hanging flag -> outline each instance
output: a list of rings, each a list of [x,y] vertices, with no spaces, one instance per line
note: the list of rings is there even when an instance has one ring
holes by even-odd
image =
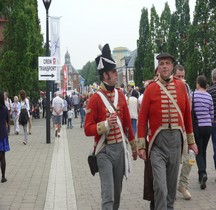
[[[57,80],[54,82],[59,83],[60,83],[60,76],[61,66],[60,49],[60,17],[50,17],[50,25],[51,43],[51,56],[56,58],[57,66]]]

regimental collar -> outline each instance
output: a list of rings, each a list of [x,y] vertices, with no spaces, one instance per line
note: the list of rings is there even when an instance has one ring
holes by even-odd
[[[111,92],[113,92],[114,88],[115,88],[115,86],[111,86],[106,83],[103,81],[102,81],[100,85],[100,89],[103,90]]]
[[[159,74],[158,80],[163,84],[166,84],[172,82],[173,80],[173,75],[171,75],[168,79],[164,80]]]

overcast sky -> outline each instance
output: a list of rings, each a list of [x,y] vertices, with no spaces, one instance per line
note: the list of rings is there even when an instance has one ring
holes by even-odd
[[[54,16],[61,17],[60,28],[60,38],[61,58],[62,66],[64,63],[64,57],[67,49],[71,57],[71,62],[75,69],[80,69],[89,61],[93,61],[100,52],[98,48],[98,44],[102,44],[110,43],[111,50],[116,47],[126,47],[132,51],[132,50],[136,49],[136,42],[139,37],[139,24],[141,15],[141,11],[144,7],[149,9],[149,13],[153,4],[155,5],[157,13],[160,15],[164,7],[166,0],[147,0],[149,1],[141,0],[52,0],[49,11],[49,16]],[[46,25],[45,27],[46,22],[45,18],[46,12],[42,0],[38,0],[38,9],[42,30],[45,38]],[[168,2],[171,9],[173,12],[175,9],[175,0],[169,0]],[[194,11],[195,4],[195,0],[189,0],[191,13]]]

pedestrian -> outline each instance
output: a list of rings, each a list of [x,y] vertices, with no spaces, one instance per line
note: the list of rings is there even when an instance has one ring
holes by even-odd
[[[63,108],[62,123],[63,126],[64,124],[67,125],[67,119],[68,105],[66,98],[63,97],[63,99],[62,97],[64,105]]]
[[[192,166],[189,162],[189,156],[187,140],[186,133],[184,130],[183,140],[184,138],[184,146],[182,156],[182,164],[179,181],[178,186],[178,190],[183,196],[186,200],[190,200],[192,196],[188,189],[188,179]],[[185,84],[188,96],[190,103],[191,101],[190,93],[191,93],[189,85],[186,83],[185,76],[185,70],[184,66],[178,64],[178,65],[175,66],[173,72],[174,77],[175,77],[182,80]]]
[[[75,114],[75,118],[78,118],[78,114],[79,104],[79,100],[78,93],[77,95],[74,91],[72,95],[72,102],[74,109]]]
[[[31,101],[29,96],[28,95],[27,99],[29,102],[29,115],[28,128],[28,132],[26,132],[30,135],[33,133],[31,132],[32,126],[32,113],[33,105]]]
[[[70,106],[67,113],[68,123],[67,128],[68,128],[72,129],[73,125],[72,124],[72,118],[74,113],[71,107]]]
[[[30,110],[29,101],[26,97],[26,92],[23,90],[21,90],[20,93],[21,100],[20,103],[21,107],[20,111],[20,115],[19,120],[23,127],[24,137],[23,144],[26,145],[28,141],[27,132],[27,126],[29,119],[30,116],[29,111]],[[24,119],[20,121],[20,118]]]
[[[135,136],[136,134],[137,127],[138,111],[138,96],[139,96],[137,91],[135,90],[133,90],[131,95],[128,99],[128,106],[130,114],[132,126],[133,132]]]
[[[166,209],[173,210],[176,196],[177,183],[183,140],[183,129],[185,128],[187,135],[188,146],[196,155],[198,152],[195,142],[193,132],[190,105],[185,85],[182,81],[173,77],[172,75],[175,59],[173,56],[167,53],[161,53],[156,57],[158,61],[158,71],[159,75],[156,81],[151,81],[145,91],[140,110],[138,120],[138,152],[141,159],[146,160],[146,153],[150,159],[152,169],[153,181],[154,203],[154,207],[150,209],[159,210],[164,210]],[[148,151],[146,151],[146,139],[148,139]]]
[[[43,118],[46,117],[46,94],[44,94],[42,101],[42,116]]]
[[[8,138],[8,130],[7,130],[9,122],[9,112],[5,104],[4,95],[4,94],[1,90],[0,93],[0,161],[2,177],[1,180],[2,183],[6,182],[7,180],[5,177],[6,165],[5,152],[9,151],[10,150]]]
[[[211,77],[213,85],[212,86],[208,88],[207,92],[212,96],[214,108],[214,119],[212,123],[212,133],[211,138],[212,136],[212,141],[214,156],[213,154],[214,165],[215,171],[216,169],[216,69],[213,69],[211,73]],[[215,180],[216,182],[216,179]]]
[[[207,148],[210,137],[212,130],[212,123],[214,119],[214,109],[212,97],[206,90],[207,88],[207,80],[205,76],[201,75],[197,77],[196,84],[196,89],[192,94],[192,104],[198,122],[198,126],[197,133],[195,133],[195,140],[198,147],[199,152],[197,156],[196,155],[196,160],[198,168],[198,178],[200,185],[200,187],[202,190],[206,188],[206,182],[208,178],[206,168],[207,167],[206,156]]]
[[[85,134],[88,136],[94,136],[95,142],[95,146],[94,150],[100,150],[98,154],[96,154],[99,173],[101,184],[101,196],[102,200],[101,205],[101,210],[115,210],[119,209],[120,203],[120,199],[122,188],[122,183],[124,174],[126,175],[127,171],[124,171],[127,167],[124,151],[124,142],[125,140],[123,130],[127,135],[132,149],[134,161],[136,159],[137,155],[136,145],[131,123],[129,112],[126,100],[122,90],[114,88],[117,83],[117,77],[116,64],[111,56],[111,52],[108,43],[103,48],[101,48],[102,54],[95,59],[101,82],[98,92],[93,94],[89,99],[86,111],[86,117],[84,127]],[[101,142],[104,147],[97,148]],[[108,108],[106,102],[110,103],[109,104]],[[111,110],[115,110],[115,112],[111,112]]]
[[[60,96],[59,98],[59,94],[57,91],[56,94],[55,99],[54,97],[52,103],[53,113],[52,111],[53,117],[53,121],[55,132],[55,137],[60,137],[60,133],[62,120],[63,111],[64,103],[63,99]]]
[[[4,92],[4,96],[5,104],[9,112],[9,117],[8,132],[9,136],[10,134],[10,121],[12,113],[11,106],[12,108],[12,102],[10,98],[8,98],[8,92]]]
[[[12,104],[12,117],[14,124],[14,132],[17,136],[18,135],[20,130],[19,125],[19,117],[21,106],[19,101],[18,100],[18,96],[14,96],[14,102]]]
[[[81,129],[84,125],[85,115],[86,101],[86,97],[84,96],[82,96],[80,100],[80,116],[81,118],[80,127]]]

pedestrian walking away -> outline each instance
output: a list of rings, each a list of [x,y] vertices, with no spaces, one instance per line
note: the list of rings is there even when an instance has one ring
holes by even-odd
[[[20,103],[21,107],[19,119],[20,124],[23,126],[24,138],[23,143],[25,146],[28,142],[27,130],[27,126],[30,116],[29,109],[30,111],[29,101],[26,97],[26,92],[23,90],[21,90],[20,93],[21,100]]]
[[[208,178],[206,169],[207,167],[207,163],[206,156],[207,148],[211,133],[212,133],[212,124],[214,117],[214,110],[212,96],[206,91],[207,85],[207,80],[205,76],[201,75],[197,77],[196,86],[196,90],[193,92],[192,97],[192,104],[197,121],[197,127],[198,128],[194,129],[195,135],[195,140],[198,147],[199,152],[197,156],[196,155],[196,160],[198,168],[198,178],[200,185],[200,187],[202,190],[206,188],[206,183]]]
[[[150,82],[145,91],[141,105],[138,120],[138,154],[141,159],[146,160],[146,138],[148,138],[149,145],[148,146],[148,155],[152,167],[153,185],[153,190],[154,194],[153,203],[151,201],[151,209],[158,210],[164,210],[166,209],[173,210],[176,195],[178,175],[183,144],[183,132],[185,127],[187,138],[188,148],[193,150],[196,155],[198,152],[193,133],[192,124],[190,104],[184,82],[172,76],[175,59],[173,56],[167,53],[161,53],[156,57],[158,61],[158,69],[159,77],[154,81]]]
[[[192,196],[188,189],[188,178],[191,171],[192,166],[189,162],[189,154],[188,150],[187,137],[185,132],[184,130],[183,141],[184,139],[184,144],[182,156],[182,164],[179,181],[178,186],[178,190],[183,196],[186,200],[190,200]],[[190,102],[191,102],[191,98],[190,93],[191,93],[189,85],[186,83],[185,76],[185,69],[181,64],[180,66],[179,64],[175,66],[173,72],[174,77],[175,77],[182,80],[185,84],[187,92],[188,97]]]
[[[120,200],[122,188],[122,184],[124,173],[127,178],[129,163],[125,155],[127,154],[124,146],[125,140],[124,136],[127,135],[131,146],[134,161],[137,157],[137,149],[131,123],[129,111],[125,97],[121,89],[116,90],[115,86],[117,83],[117,77],[116,64],[111,55],[110,46],[107,44],[100,48],[102,53],[95,59],[101,82],[99,91],[91,96],[88,102],[86,110],[86,117],[84,127],[85,134],[88,136],[94,136],[97,161],[101,185],[101,210],[118,210],[120,205]]]
[[[7,180],[5,177],[6,166],[5,153],[6,152],[10,150],[8,138],[8,124],[10,123],[9,120],[9,112],[5,104],[4,95],[4,94],[1,90],[0,92],[0,158],[1,172],[2,176],[1,181],[3,183],[7,181]]]
[[[53,122],[55,130],[55,137],[60,137],[60,133],[62,120],[63,111],[64,103],[63,99],[60,96],[59,98],[59,93],[57,92],[54,94],[56,95],[55,98],[54,97],[52,103],[53,113],[52,111],[53,117]]]

